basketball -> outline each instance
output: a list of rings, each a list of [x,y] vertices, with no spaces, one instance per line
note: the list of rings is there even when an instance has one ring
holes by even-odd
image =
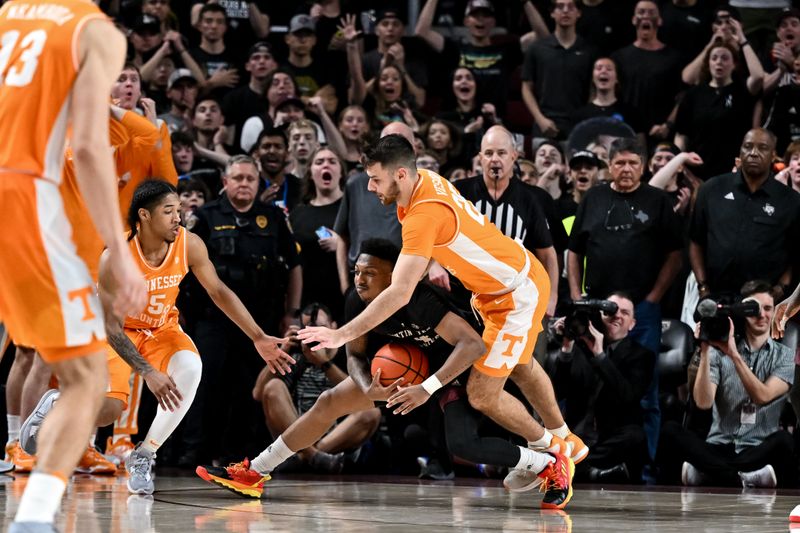
[[[402,386],[420,384],[428,377],[429,365],[427,357],[418,347],[407,344],[399,344],[389,343],[380,348],[376,353],[372,361],[371,368],[372,375],[381,370],[380,382],[382,386],[389,386],[399,378],[403,378]]]

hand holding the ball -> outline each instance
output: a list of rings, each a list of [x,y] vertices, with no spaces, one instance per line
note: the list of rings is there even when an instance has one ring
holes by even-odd
[[[389,385],[385,387],[381,385],[381,369],[378,369],[373,376],[373,380],[368,389],[364,392],[367,397],[374,402],[381,401],[385,401],[389,399],[403,381],[402,377],[397,379]]]
[[[400,404],[398,408],[394,410],[393,414],[397,414],[406,415],[415,408],[425,403],[431,396],[421,385],[411,385],[404,387],[399,387],[397,392],[390,397],[387,403],[387,407],[392,407],[393,405]]]

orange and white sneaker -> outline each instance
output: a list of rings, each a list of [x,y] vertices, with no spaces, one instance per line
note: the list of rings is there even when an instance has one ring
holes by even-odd
[[[36,457],[25,452],[22,448],[18,440],[8,443],[5,448],[6,454],[5,461],[12,463],[14,466],[14,471],[18,473],[26,473],[31,472],[35,465],[36,461]]]
[[[115,474],[117,470],[116,465],[109,461],[93,446],[88,446],[76,468],[76,473],[93,474]]]
[[[504,479],[503,484],[506,489],[511,492],[523,492],[530,491],[540,486],[542,482],[542,478],[535,473],[527,470],[517,469],[511,469]],[[570,444],[553,434],[549,448],[534,448],[535,451],[545,453],[569,455],[571,449]]]
[[[112,441],[113,437],[109,437],[107,440],[105,455],[115,457],[119,465],[124,465],[126,461],[135,447],[129,436],[126,435],[122,438]]]
[[[263,487],[265,482],[272,478],[267,474],[265,475],[251,469],[249,460],[246,458],[241,462],[237,463],[233,463],[226,467],[200,466],[196,467],[196,474],[204,480],[218,485],[237,494],[253,498],[261,498],[263,491]]]
[[[571,458],[565,455],[564,454],[551,454],[555,459],[554,463],[549,463],[547,467],[537,475],[543,480],[541,489],[545,494],[541,504],[541,509],[562,509],[567,505],[573,495],[572,482],[574,476],[575,466]]]
[[[569,456],[573,461],[577,465],[587,457],[590,450],[588,446],[584,444],[581,438],[574,433],[570,433],[565,440],[569,447]]]

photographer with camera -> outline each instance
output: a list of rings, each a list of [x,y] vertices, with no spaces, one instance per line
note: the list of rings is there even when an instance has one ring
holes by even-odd
[[[591,442],[592,453],[578,468],[576,475],[593,481],[628,482],[639,480],[642,467],[648,459],[641,401],[652,380],[655,354],[628,336],[635,325],[634,304],[630,297],[621,292],[614,292],[605,300],[595,300],[573,305],[569,315],[558,319],[553,325],[557,335],[563,336],[561,351],[549,371],[558,401],[566,401],[565,421],[586,442]]]
[[[687,486],[710,485],[737,485],[766,488],[791,485],[795,483],[796,471],[792,437],[778,426],[785,399],[794,378],[794,355],[789,348],[770,338],[770,327],[774,311],[774,302],[770,284],[765,281],[749,281],[741,289],[742,303],[729,306],[718,306],[719,312],[714,316],[700,307],[707,306],[708,299],[698,304],[698,314],[705,315],[698,326],[699,361],[693,360],[691,367],[698,367],[692,390],[696,407],[705,410],[713,408],[711,428],[705,440],[674,422],[664,424],[658,458],[665,476],[674,478],[680,470],[682,483]],[[743,334],[736,337],[733,316],[744,318]],[[748,305],[756,305],[749,302],[758,303],[758,314],[749,317]],[[720,318],[728,323],[727,332],[719,331]]]

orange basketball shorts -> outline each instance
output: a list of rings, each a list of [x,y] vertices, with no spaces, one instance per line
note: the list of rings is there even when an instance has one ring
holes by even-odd
[[[58,185],[47,180],[9,172],[0,172],[0,211],[3,215],[3,222],[0,228],[0,313],[14,341],[22,345],[34,347],[46,362],[51,363],[102,351],[105,335],[101,305],[87,263],[92,260],[82,256],[75,243],[75,236],[84,229],[75,225],[68,215]]]
[[[184,350],[199,353],[191,338],[177,325],[169,325],[153,330],[125,330],[126,334],[142,356],[157,370],[165,373],[170,359],[176,353]],[[107,350],[107,358],[109,373],[109,390],[105,396],[121,400],[127,408],[130,392],[130,376],[133,369],[108,345]]]
[[[515,289],[505,295],[476,295],[472,303],[482,317],[485,326],[482,338],[488,351],[473,365],[476,369],[485,374],[496,377],[507,377],[518,364],[528,364],[532,356],[538,335],[542,330],[542,321],[546,310],[550,289],[549,278],[543,266],[532,256],[529,276]]]

